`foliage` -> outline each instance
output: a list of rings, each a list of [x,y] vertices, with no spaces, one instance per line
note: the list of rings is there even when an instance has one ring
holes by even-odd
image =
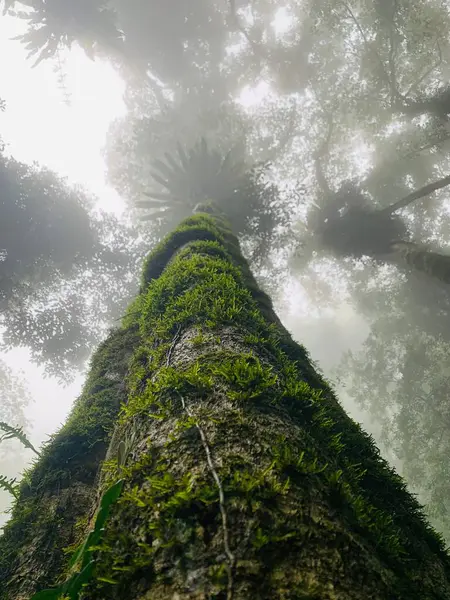
[[[23,448],[31,449],[34,453],[39,454],[25,433],[24,428],[28,423],[23,412],[30,401],[30,396],[28,391],[24,385],[3,362],[0,362],[0,376],[2,384],[0,395],[2,401],[0,404],[0,416],[4,418],[15,419],[23,424],[15,427],[4,421],[0,421],[0,430],[3,434],[0,433],[0,443],[10,440],[17,439]],[[18,471],[18,466],[21,460],[20,451],[15,447],[12,453],[8,445],[3,444],[1,448],[0,463],[2,471],[11,467],[11,463],[14,462],[14,470]],[[0,488],[17,498],[18,496],[19,485],[16,478],[0,474]]]
[[[275,249],[275,244],[280,244],[280,234],[288,232],[290,221],[289,208],[281,203],[279,189],[267,179],[264,165],[247,166],[239,152],[232,148],[223,158],[219,151],[209,149],[204,138],[186,153],[180,144],[177,149],[177,161],[171,154],[165,153],[166,161],[158,160],[153,163],[153,178],[165,191],[161,193],[157,192],[146,192],[150,199],[136,203],[139,208],[154,208],[158,205],[161,210],[150,213],[142,218],[148,220],[159,218],[171,223],[175,221],[174,216],[189,215],[197,204],[212,202],[228,216],[234,230],[241,234],[242,238],[250,243],[252,250],[251,256],[254,262],[263,263],[262,259]]]
[[[411,486],[425,504],[432,520],[448,537],[450,533],[450,522],[447,501],[449,491],[445,474],[445,468],[448,446],[446,434],[448,370],[447,366],[449,345],[442,335],[426,335],[419,326],[406,327],[405,316],[398,316],[395,320],[391,318],[390,329],[397,332],[395,342],[387,346],[382,322],[377,323],[378,335],[372,333],[361,352],[356,355],[350,355],[342,366],[352,376],[346,375],[347,392],[368,410],[372,418],[381,428],[380,438],[384,448],[391,452]],[[359,391],[364,384],[364,395]]]
[[[27,437],[22,427],[18,426],[14,427],[5,422],[0,421],[0,430],[4,432],[3,434],[0,434],[0,443],[5,440],[11,439],[15,439],[19,440],[24,447],[32,450],[35,454],[39,455],[39,453],[32,444]]]
[[[3,360],[0,360],[0,420],[9,423],[17,423],[26,430],[29,425],[29,421],[26,417],[26,411],[32,400],[29,390],[25,382],[23,371],[16,375],[13,371]]]
[[[75,402],[70,415],[63,427],[50,438],[43,446],[39,460],[26,471],[19,485],[19,500],[12,506],[11,517],[0,539],[0,582],[0,598],[2,593],[9,594],[5,581],[14,565],[38,558],[50,566],[51,573],[41,586],[47,588],[52,585],[60,568],[67,562],[63,549],[79,541],[80,531],[83,536],[86,532],[86,514],[91,504],[94,484],[97,480],[99,458],[105,456],[111,435],[121,404],[125,399],[125,387],[123,383],[126,376],[130,354],[136,343],[136,327],[114,329],[97,350],[91,361],[89,374],[81,395]],[[54,547],[35,547],[33,540],[35,535],[54,540]],[[65,515],[71,515],[71,528],[62,523],[59,502]],[[23,542],[28,543],[28,550],[24,552]],[[36,575],[27,571],[34,581]],[[28,581],[26,577],[22,579],[25,585]]]
[[[27,21],[28,31],[24,34],[17,37],[24,45],[28,53],[28,58],[38,55],[33,66],[38,65],[42,60],[53,58],[62,46],[70,47],[76,41],[85,51],[87,55],[93,59],[99,44],[103,45],[111,51],[120,49],[122,45],[122,35],[115,25],[115,13],[101,0],[80,0],[75,4],[67,0],[53,0],[45,2],[25,2],[31,10],[12,13]],[[5,0],[4,13],[11,12],[16,0]]]
[[[10,475],[17,474],[24,462],[24,457],[21,450],[25,448],[29,448],[36,452],[25,432],[30,424],[24,413],[31,402],[30,393],[25,384],[23,373],[16,374],[8,367],[4,361],[0,359],[0,431],[3,430],[3,435],[0,434],[0,442],[4,442],[0,447],[0,487],[15,497],[18,493],[17,478]],[[16,428],[8,424],[13,422],[20,423]],[[22,444],[18,445],[12,443],[15,438]]]
[[[85,541],[80,546],[73,555],[69,564],[69,569],[74,572],[69,579],[54,589],[44,590],[33,595],[32,600],[57,600],[62,597],[67,597],[71,600],[77,600],[83,585],[87,583],[91,577],[94,566],[94,562],[92,558],[93,550],[100,542],[103,529],[108,518],[111,507],[117,500],[122,490],[123,485],[123,481],[119,480],[108,488],[102,495],[99,505],[99,509],[95,519],[93,530],[89,534]]]
[[[80,368],[88,357],[91,349],[102,337],[102,330],[93,331],[91,324],[94,320],[106,328],[132,290],[132,275],[135,271],[137,259],[133,245],[133,233],[125,225],[119,233],[117,220],[108,214],[93,216],[93,201],[83,190],[72,188],[48,170],[26,165],[4,156],[0,158],[0,179],[2,190],[0,205],[0,233],[2,246],[0,256],[0,315],[3,331],[2,347],[7,350],[19,346],[30,347],[32,359],[46,366],[48,373],[58,375],[68,381],[75,370]],[[98,296],[99,302],[91,303],[92,295]]]
[[[26,435],[22,427],[18,426],[14,427],[4,422],[0,421],[0,431],[5,432],[0,435],[0,443],[6,440],[16,439],[21,443],[24,448],[30,449],[39,456],[39,452],[35,448]],[[19,494],[19,485],[16,478],[9,478],[6,476],[0,474],[0,488],[8,492],[17,499]]]

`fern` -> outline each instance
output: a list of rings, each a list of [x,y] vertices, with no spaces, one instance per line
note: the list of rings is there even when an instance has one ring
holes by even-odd
[[[121,493],[123,485],[123,480],[119,480],[106,490],[101,499],[93,530],[88,535],[84,542],[78,546],[69,563],[69,569],[72,573],[70,577],[57,588],[43,590],[33,595],[32,600],[60,600],[65,597],[71,600],[78,600],[82,588],[88,583],[92,576],[94,567],[94,561],[92,557],[93,548],[99,544],[103,533],[105,524],[109,516],[111,507],[118,499]]]
[[[2,489],[8,492],[12,495],[17,499],[18,499],[18,485],[15,478],[9,479],[5,476],[4,475],[0,475],[0,489]]]
[[[34,447],[25,434],[22,427],[13,427],[9,425],[5,422],[0,421],[0,428],[4,433],[0,437],[0,442],[10,439],[16,438],[22,443],[24,447],[30,449],[39,456],[39,453]]]

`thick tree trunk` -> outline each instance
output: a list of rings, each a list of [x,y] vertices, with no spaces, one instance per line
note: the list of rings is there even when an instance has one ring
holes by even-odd
[[[0,544],[0,600],[28,599],[31,593],[73,576],[84,583],[78,597],[91,600],[310,599],[438,600],[450,598],[450,562],[439,536],[428,526],[416,501],[407,493],[403,482],[380,457],[372,441],[344,412],[333,394],[313,368],[304,348],[294,343],[274,313],[269,298],[258,289],[234,237],[220,217],[202,214],[189,218],[152,253],[145,266],[141,292],[125,317],[122,331],[114,333],[94,359],[90,382],[65,427],[52,441],[22,487],[22,494]],[[91,554],[84,547],[71,565],[63,548],[81,542],[92,528],[99,533]],[[104,434],[115,420],[115,427],[100,477],[94,478],[95,467],[105,455]],[[109,491],[120,480],[121,494],[114,504]],[[119,337],[133,355],[129,364]],[[125,400],[117,418],[117,400]],[[94,511],[100,507],[102,527]],[[108,355],[116,365],[108,370]],[[121,385],[127,368],[126,389]]]
[[[446,255],[434,252],[410,242],[397,242],[391,245],[396,257],[399,256],[401,260],[405,262],[415,270],[439,280],[447,284],[450,284],[450,255]]]

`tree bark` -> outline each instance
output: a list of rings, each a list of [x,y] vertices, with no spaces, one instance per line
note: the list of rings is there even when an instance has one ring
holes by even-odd
[[[426,196],[432,193],[437,190],[450,185],[450,175],[431,183],[411,193],[389,206],[380,210],[379,212],[391,214],[407,206],[416,200]]]
[[[380,456],[370,437],[346,415],[330,389],[313,368],[304,347],[295,344],[274,313],[269,297],[259,290],[235,239],[221,216],[202,213],[185,220],[146,260],[140,294],[124,317],[120,346],[110,338],[94,359],[88,386],[66,425],[45,450],[45,455],[31,472],[0,543],[0,600],[28,600],[31,593],[66,579],[80,568],[63,549],[82,541],[96,523],[96,509],[104,510],[106,492],[114,482],[121,482],[121,495],[112,506],[92,553],[91,571],[77,597],[87,600],[316,599],[433,600],[450,598],[450,561],[440,537],[426,522],[419,506],[402,481]],[[80,429],[95,447],[99,427],[106,431],[115,423],[107,454],[103,438],[96,454],[77,451]],[[97,380],[119,383],[93,408]],[[108,360],[116,362],[108,379]],[[104,457],[99,477],[92,475]],[[118,415],[117,399],[124,400]],[[64,444],[73,448],[62,455]],[[128,362],[124,347],[133,355]]]
[[[447,255],[434,252],[410,242],[397,242],[392,244],[392,248],[396,256],[397,256],[415,270],[437,279],[447,284],[450,284],[450,255]]]

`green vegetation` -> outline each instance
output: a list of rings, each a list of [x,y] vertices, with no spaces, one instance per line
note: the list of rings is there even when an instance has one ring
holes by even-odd
[[[122,402],[126,399],[123,381],[126,374],[128,359],[136,340],[136,328],[114,330],[98,349],[91,362],[91,369],[82,394],[78,399],[65,425],[49,441],[43,448],[36,464],[27,470],[18,488],[19,497],[13,508],[11,516],[0,540],[0,598],[10,598],[11,573],[28,560],[40,561],[49,565],[49,571],[37,584],[42,588],[50,588],[55,582],[59,571],[66,560],[65,548],[74,544],[86,531],[75,525],[85,519],[96,494],[95,485],[100,461],[104,458],[112,430]],[[35,577],[31,571],[20,582],[25,594],[32,594]],[[35,540],[46,540],[42,545]]]
[[[394,598],[446,597],[450,565],[442,538],[426,523],[421,507],[406,490],[404,483],[382,459],[372,440],[345,413],[326,384],[313,370],[305,350],[296,344],[274,318],[270,300],[259,291],[239,251],[238,243],[222,218],[199,213],[189,219],[152,252],[145,265],[141,293],[126,313],[121,333],[113,334],[93,363],[90,379],[98,402],[99,379],[105,381],[107,360],[124,361],[124,355],[113,352],[113,344],[134,350],[127,363],[127,395],[121,405],[90,401],[86,391],[59,436],[68,444],[85,432],[87,448],[98,433],[93,424],[110,429],[117,422],[100,481],[104,494],[91,534],[88,526],[78,549],[66,565],[58,593],[74,598],[132,598],[138,581],[143,581],[156,598],[164,598],[166,586],[179,586],[166,572],[164,565],[179,564],[180,574],[198,564],[206,568],[209,593],[218,595],[256,576],[273,591],[293,584],[295,593],[321,597],[326,573],[317,566],[315,584],[294,583],[293,566],[283,561],[300,552],[307,538],[313,555],[319,551],[318,531],[327,541],[338,534],[346,540],[341,555],[354,557],[356,571],[364,567],[371,573],[382,573]],[[56,481],[64,482],[58,435],[35,468],[30,480],[42,490],[33,500],[39,506]],[[24,488],[13,519],[0,543],[12,545],[11,534],[27,516],[19,514],[27,496]],[[247,523],[247,560],[237,555],[229,540],[242,537],[240,522]],[[88,468],[94,474],[94,465],[83,455],[69,462],[71,475]],[[442,574],[435,582],[424,575],[431,561],[439,562]],[[321,515],[319,521],[308,521],[304,512],[311,503]],[[50,461],[56,468],[38,480],[44,463]],[[80,512],[63,518],[64,527],[84,514]],[[355,541],[358,537],[367,546],[360,558]],[[186,344],[188,355],[174,348]],[[205,556],[208,548],[221,559]],[[282,506],[290,506],[288,519]],[[252,441],[247,448],[242,440]]]
[[[0,443],[5,440],[16,439],[26,448],[30,449],[39,456],[39,452],[35,448],[29,440],[21,426],[14,427],[5,422],[0,421],[0,431],[5,432],[0,435]],[[0,488],[9,493],[15,498],[18,499],[18,486],[16,478],[9,478],[6,476],[0,474]]]
[[[250,582],[256,598],[263,587],[272,598],[291,588],[290,597],[322,598],[329,578],[343,570],[345,577],[333,584],[381,598],[416,599],[449,597],[450,562],[442,538],[428,525],[418,502],[407,492],[403,481],[380,456],[372,440],[348,417],[325,382],[315,372],[303,347],[296,345],[274,315],[269,298],[260,292],[240,252],[238,243],[221,216],[197,214],[186,220],[153,251],[145,264],[140,294],[129,307],[121,328],[112,334],[95,356],[87,385],[65,426],[42,452],[42,457],[29,474],[0,544],[6,576],[0,594],[2,600],[18,590],[31,590],[35,582],[14,584],[15,560],[30,543],[36,545],[31,562],[44,571],[37,585],[43,591],[32,600],[65,596],[73,600],[130,599],[147,590],[157,600],[183,589],[184,576],[202,569],[202,588],[212,598],[242,592]],[[50,507],[57,489],[56,502],[61,506],[61,487],[73,496],[84,481],[84,502],[67,506],[57,525]],[[330,556],[311,567],[303,563],[304,547],[312,557]],[[95,521],[85,520],[92,507],[99,507]],[[304,579],[302,569],[312,570],[314,580]],[[103,460],[101,478],[94,475]],[[364,572],[369,582],[359,583]]]

